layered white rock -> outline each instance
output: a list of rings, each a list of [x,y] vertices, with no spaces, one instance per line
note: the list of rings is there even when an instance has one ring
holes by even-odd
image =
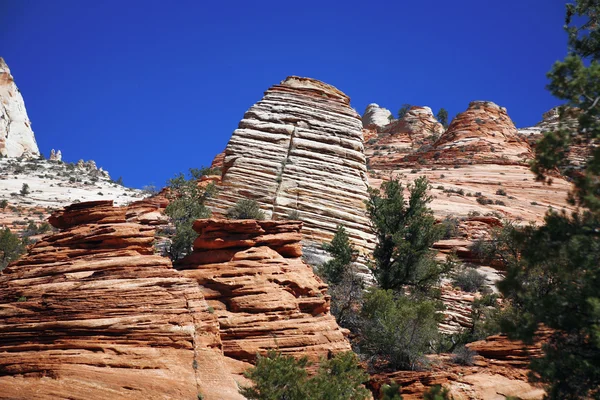
[[[0,56],[0,154],[5,157],[38,156],[39,151],[25,107],[23,98],[15,83],[8,66]]]
[[[360,116],[349,106],[349,98],[333,86],[308,78],[290,77],[266,91],[264,98],[249,109],[233,134],[225,151],[222,180],[219,194],[208,203],[216,215],[223,214],[240,199],[249,198],[257,201],[269,219],[286,219],[291,212],[297,212],[304,223],[303,232],[303,246],[308,256],[319,256],[322,242],[331,240],[339,224],[344,225],[358,250],[366,254],[374,247],[375,239],[370,230],[364,202],[368,197],[366,167]]]
[[[362,118],[362,123],[364,128],[373,128],[378,129],[390,124],[393,120],[392,113],[388,109],[380,107],[377,103],[372,103],[367,106]]]

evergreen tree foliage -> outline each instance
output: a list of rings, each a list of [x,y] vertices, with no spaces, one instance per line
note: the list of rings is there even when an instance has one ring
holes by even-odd
[[[445,388],[440,385],[434,385],[425,393],[423,399],[426,400],[452,400],[453,398],[454,397],[450,395],[449,389]]]
[[[30,194],[30,189],[28,184],[27,183],[23,183],[21,188],[20,193],[22,196],[26,196],[26,195]]]
[[[440,124],[441,123],[446,130],[448,127],[448,113],[446,109],[442,108],[441,107],[436,116],[436,118]]]
[[[332,243],[323,243],[323,249],[329,253],[332,257],[332,259],[322,264],[320,268],[321,275],[325,278],[326,282],[335,285],[340,283],[345,273],[349,268],[352,262],[356,259],[357,253],[351,243],[348,235],[343,225],[338,225],[336,232],[331,242]]]
[[[306,369],[310,364],[306,357],[296,359],[291,356],[285,356],[273,350],[265,356],[258,355],[256,365],[245,372],[245,376],[253,382],[254,386],[240,388],[240,394],[251,400],[360,400],[369,398],[369,391],[361,385],[369,378],[367,374],[361,370],[355,355],[351,352],[341,353],[328,360],[321,360],[317,373],[313,377],[309,377]]]
[[[233,208],[228,209],[226,213],[226,218],[234,220],[246,219],[265,220],[265,215],[261,210],[259,204],[255,200],[249,199],[240,199]]]
[[[402,105],[398,112],[398,119],[402,119],[412,106],[413,105],[409,104],[406,103]]]
[[[536,147],[536,156],[532,169],[539,178],[551,183],[551,177],[558,167],[569,174],[575,184],[570,201],[579,208],[572,214],[549,212],[545,218],[545,224],[539,228],[532,226],[508,230],[503,241],[497,241],[495,250],[507,265],[507,276],[498,286],[501,291],[512,303],[512,314],[502,320],[502,328],[512,337],[531,342],[537,330],[542,324],[554,332],[543,348],[544,356],[531,362],[532,376],[545,383],[548,399],[561,399],[600,398],[600,258],[600,147],[595,146],[600,135],[600,0],[577,0],[567,5],[566,28],[569,39],[569,55],[562,61],[555,63],[548,75],[550,81],[548,88],[555,96],[566,101],[566,106],[579,109],[579,128],[575,131],[562,125],[558,130],[546,133]],[[590,154],[582,169],[573,168],[566,156],[571,145],[588,145]],[[567,110],[561,110],[562,118]]]
[[[401,388],[400,385],[396,383],[392,383],[390,384],[386,384],[382,385],[380,392],[381,392],[381,400],[402,400],[402,395],[401,397],[400,392]]]
[[[168,255],[172,261],[176,261],[182,258],[191,251],[193,242],[198,235],[192,228],[193,222],[197,219],[210,217],[211,213],[209,209],[204,205],[205,200],[214,194],[215,188],[211,182],[205,189],[197,184],[199,180],[206,170],[190,169],[189,178],[187,178],[181,173],[169,180],[168,184],[170,204],[165,208],[165,213],[174,225],[176,230],[170,246],[167,250]]]
[[[13,261],[17,260],[21,255],[25,253],[26,249],[26,242],[20,239],[17,235],[12,233],[8,228],[0,229],[0,270],[4,269],[7,265]]]
[[[435,260],[431,247],[443,234],[441,226],[436,226],[432,211],[427,205],[433,200],[428,193],[429,185],[426,177],[419,177],[413,184],[408,186],[410,196],[407,201],[404,197],[404,188],[396,178],[382,184],[382,191],[370,188],[370,197],[366,204],[374,232],[377,236],[378,242],[374,251],[374,264],[372,268],[378,284],[382,289],[402,290],[406,286],[410,286],[413,290],[426,291],[438,282],[441,274],[447,272],[450,266],[441,264]]]

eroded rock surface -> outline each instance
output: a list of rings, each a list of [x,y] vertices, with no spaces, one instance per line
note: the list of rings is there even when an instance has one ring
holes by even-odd
[[[83,399],[196,398],[199,393],[206,399],[240,399],[237,387],[222,355],[218,324],[195,281],[184,277],[173,269],[169,260],[153,254],[154,229],[150,226],[127,221],[127,208],[113,208],[111,201],[76,204],[54,214],[50,220],[61,232],[44,238],[35,245],[28,254],[2,271],[0,280],[0,399],[51,399],[60,398]]]
[[[0,154],[5,157],[9,157],[14,158],[22,156],[39,156],[39,150],[32,130],[30,121],[26,111],[23,98],[5,61],[0,56]]]
[[[474,356],[472,365],[456,365],[451,354],[433,355],[428,357],[431,363],[431,371],[400,371],[387,374],[380,374],[371,377],[370,386],[377,394],[383,384],[394,382],[401,385],[402,398],[408,400],[422,399],[424,394],[431,386],[441,385],[449,389],[454,399],[459,400],[503,400],[509,396],[517,397],[521,399],[538,400],[544,398],[545,392],[541,386],[529,381],[527,367],[531,358],[540,356],[541,342],[547,332],[542,332],[536,344],[531,346],[525,345],[521,342],[508,340],[505,336],[493,336],[485,340],[466,345],[478,354]]]
[[[380,107],[378,104],[372,103],[367,106],[367,107],[362,117],[363,128],[379,129],[389,124],[394,120],[393,115],[388,109]]]
[[[309,256],[318,255],[323,241],[331,241],[337,226],[343,223],[358,250],[366,254],[374,246],[374,237],[369,231],[364,202],[367,198],[367,177],[360,116],[350,106],[348,97],[333,86],[308,78],[291,77],[268,89],[263,99],[249,109],[233,134],[225,151],[222,179],[218,196],[208,204],[215,216],[222,215],[240,199],[249,198],[256,200],[264,211],[268,219],[280,220],[296,210],[304,223],[302,231],[305,252]]]
[[[327,286],[313,274],[311,267],[302,261],[300,244],[302,223],[298,221],[283,221],[227,220],[210,219],[196,221],[193,228],[200,234],[194,245],[194,252],[177,265],[186,277],[195,279],[200,285],[204,295],[218,319],[223,351],[226,356],[239,360],[251,362],[258,353],[277,348],[283,353],[298,356],[304,355],[317,359],[330,353],[350,350],[350,346],[329,310],[329,297],[326,292]]]

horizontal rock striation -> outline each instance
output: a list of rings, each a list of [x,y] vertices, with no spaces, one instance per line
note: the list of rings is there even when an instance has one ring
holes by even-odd
[[[375,238],[369,230],[364,202],[367,198],[367,176],[360,116],[350,106],[348,97],[334,87],[313,79],[296,77],[289,77],[283,82],[268,89],[263,98],[249,109],[233,134],[225,151],[221,188],[217,197],[208,203],[216,216],[222,215],[240,199],[249,198],[257,201],[270,220],[286,219],[291,212],[297,212],[304,223],[302,230],[304,249],[307,256],[318,255],[323,241],[331,240],[338,224],[344,224],[357,250],[365,253],[373,248]]]
[[[0,56],[0,155],[13,158],[23,156],[39,156],[39,151],[25,107],[23,98],[5,61]]]
[[[0,280],[0,399],[52,399],[59,398],[82,399],[195,398],[201,393],[205,399],[240,399],[236,383],[228,370],[220,348],[219,327],[195,281],[184,277],[173,268],[169,260],[153,254],[154,229],[150,226],[126,221],[127,208],[112,208],[112,201],[76,204],[54,214],[49,221],[62,231],[44,238],[33,246],[28,254],[2,271]]]
[[[470,103],[468,109],[454,118],[447,130],[434,144],[432,149],[425,157],[437,163],[445,162],[448,158],[460,163],[497,164],[509,164],[526,165],[533,155],[529,144],[519,136],[517,129],[507,113],[506,109],[491,102],[483,101],[475,101]]]
[[[237,221],[211,219],[195,221],[194,228],[200,235],[194,243],[194,251],[176,266],[187,277],[195,279],[200,284],[203,293],[218,319],[223,351],[226,356],[251,363],[257,354],[276,348],[285,354],[306,355],[314,359],[325,356],[330,352],[347,351],[351,347],[329,311],[329,297],[326,293],[327,285],[314,275],[311,267],[302,261],[300,240],[302,223],[297,221],[267,221],[241,220]]]

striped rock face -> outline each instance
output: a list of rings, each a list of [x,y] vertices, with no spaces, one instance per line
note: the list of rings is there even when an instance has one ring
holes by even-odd
[[[15,83],[8,66],[0,56],[0,155],[9,157],[32,156],[39,156],[39,151],[25,107],[23,98]]]
[[[314,79],[295,77],[289,77],[281,83],[270,88],[261,100],[249,109],[233,134],[225,151],[222,180],[219,193],[209,204],[215,216],[222,215],[240,199],[249,198],[257,201],[268,219],[280,220],[287,219],[290,213],[296,211],[304,223],[302,231],[304,252],[311,262],[320,262],[325,253],[321,250],[322,242],[331,240],[339,223],[345,226],[357,250],[365,254],[374,247],[375,239],[370,230],[364,202],[368,196],[368,187],[361,118],[350,106],[350,99],[336,88]]]

